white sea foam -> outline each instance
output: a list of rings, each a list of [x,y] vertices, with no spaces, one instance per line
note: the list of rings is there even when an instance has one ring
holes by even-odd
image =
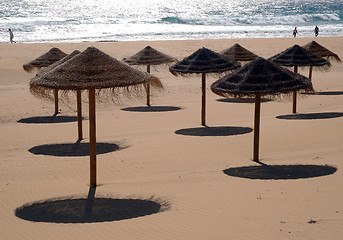
[[[0,7],[0,42],[8,42],[9,39],[7,29],[12,27],[17,42],[72,41],[143,40],[215,38],[278,37],[290,37],[294,26],[298,26],[299,36],[313,36],[313,27],[317,24],[320,28],[320,36],[343,36],[343,0],[254,0],[250,1],[222,0],[176,0],[172,1],[166,0],[128,0],[120,2],[113,0],[87,0],[80,2],[69,0],[4,0]]]

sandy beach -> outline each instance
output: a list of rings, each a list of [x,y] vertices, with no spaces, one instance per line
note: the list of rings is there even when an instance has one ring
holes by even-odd
[[[261,107],[260,157],[263,166],[252,161],[254,104],[233,99],[227,100],[211,92],[210,86],[219,76],[207,76],[207,128],[203,128],[200,123],[201,91],[201,75],[195,75],[191,77],[173,76],[166,66],[151,67],[151,73],[162,80],[164,91],[152,93],[151,101],[153,112],[145,109],[145,99],[123,99],[120,104],[104,103],[97,106],[97,140],[103,151],[98,154],[98,185],[95,193],[89,191],[88,120],[88,104],[83,104],[83,120],[84,141],[77,143],[76,101],[60,102],[60,111],[54,123],[43,123],[52,119],[54,103],[34,97],[29,90],[29,82],[37,72],[25,72],[21,66],[56,46],[66,53],[94,46],[119,60],[134,54],[148,45],[180,60],[202,47],[220,51],[238,43],[261,57],[268,58],[296,44],[302,46],[314,40],[343,58],[343,37],[321,37],[315,38],[191,40],[177,41],[125,42],[93,42],[71,43],[0,44],[0,155],[0,239],[12,240],[23,239],[92,239],[207,240],[212,239],[221,240],[234,239],[238,240],[283,239],[311,240],[324,239],[343,240],[343,193],[341,189],[343,180],[343,64],[332,61],[332,68],[328,72],[314,71],[312,80],[316,95],[302,95],[298,102],[298,115],[291,115],[292,103],[288,101],[265,101]],[[114,205],[111,201],[104,201],[98,213],[100,221],[85,223],[62,223],[27,220],[17,217],[19,208],[25,216],[40,217],[26,206],[34,204],[42,211],[50,210],[46,203],[56,203],[48,206],[58,214],[67,214],[75,199],[88,199],[92,196],[101,199],[138,199],[160,203],[162,209],[154,214],[113,221],[102,215],[103,211],[111,212]],[[238,168],[236,172],[243,174],[257,166],[264,167],[275,165],[293,165],[297,174],[288,176],[294,179],[251,179],[227,175],[227,169]],[[308,77],[308,68],[298,70]],[[303,165],[318,167],[307,170]],[[76,203],[77,207],[84,208],[84,203]],[[336,170],[326,172],[327,168]]]

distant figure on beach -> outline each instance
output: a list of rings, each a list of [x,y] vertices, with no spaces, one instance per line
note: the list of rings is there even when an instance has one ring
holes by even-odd
[[[319,30],[318,26],[315,26],[314,31],[315,37],[317,37],[319,33]]]
[[[10,36],[10,43],[15,43],[14,39],[13,41],[14,35],[12,31],[11,28],[8,29]]]
[[[298,32],[297,29],[297,27],[295,27],[294,31],[293,29],[293,34],[294,38],[295,38]]]

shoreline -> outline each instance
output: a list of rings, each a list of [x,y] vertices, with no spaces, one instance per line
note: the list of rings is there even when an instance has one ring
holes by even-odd
[[[16,44],[67,44],[84,43],[109,42],[155,42],[176,41],[207,41],[226,40],[235,41],[244,40],[263,39],[267,40],[288,39],[323,39],[338,38],[342,38],[343,36],[324,36],[314,37],[306,36],[304,37],[298,36],[295,38],[289,34],[291,36],[287,37],[258,37],[236,38],[210,38],[188,39],[177,39],[147,40],[119,40],[111,39],[107,40],[85,41],[82,40],[78,41],[54,41],[32,42],[16,42]],[[2,44],[11,44],[8,42],[0,42],[0,46]]]

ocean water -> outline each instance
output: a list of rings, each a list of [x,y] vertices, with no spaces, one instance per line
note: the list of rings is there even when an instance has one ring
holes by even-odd
[[[316,24],[320,29],[319,36],[343,36],[343,0],[171,0],[85,0],[81,1],[69,0],[0,0],[0,43],[9,42],[8,28],[12,29],[15,36],[14,40],[18,42],[68,42],[91,41],[121,41],[154,40],[225,38],[255,38],[292,37],[292,31],[294,27],[298,28],[298,37],[306,37],[313,36],[313,29]]]

